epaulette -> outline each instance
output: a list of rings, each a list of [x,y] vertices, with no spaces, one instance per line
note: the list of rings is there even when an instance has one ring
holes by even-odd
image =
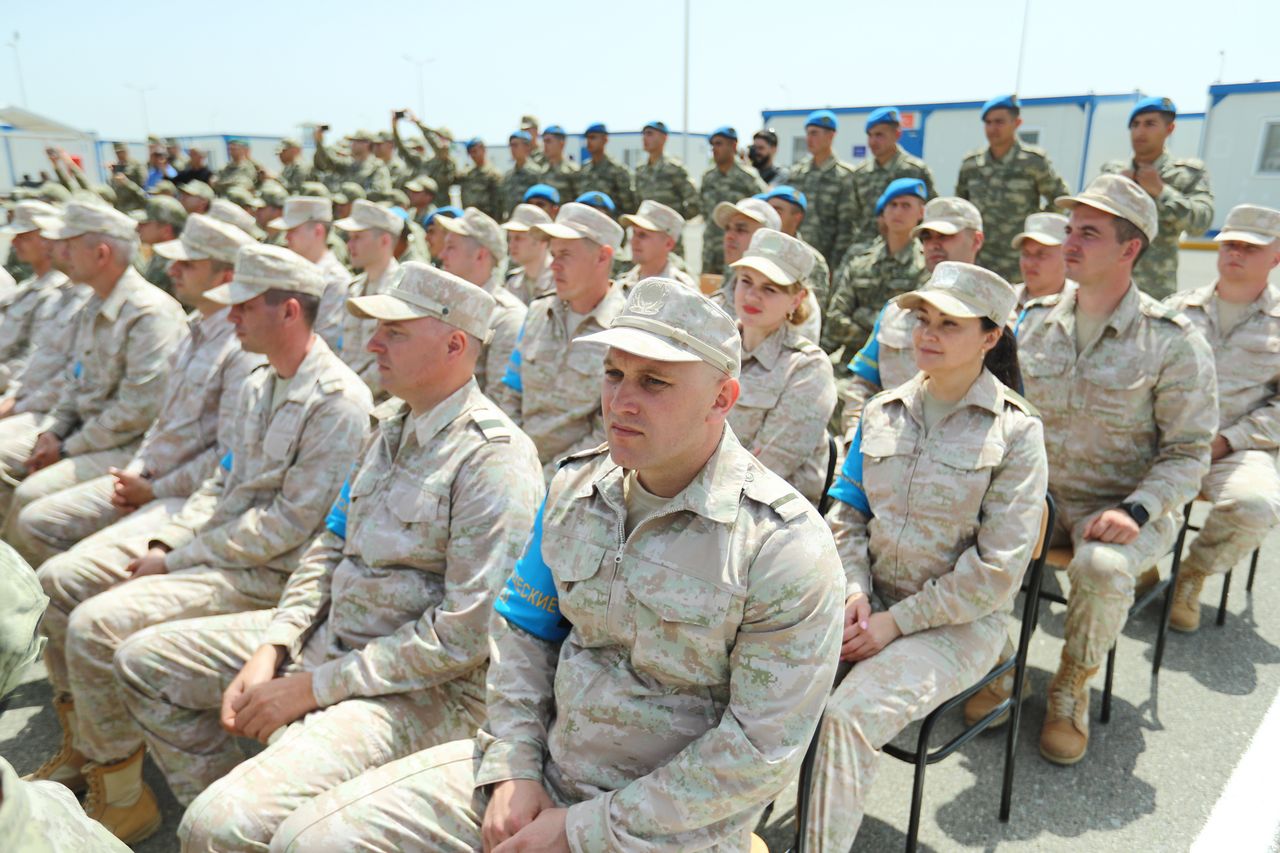
[[[1060,291],[1055,293],[1033,298],[1024,303],[1023,310],[1025,311],[1033,308],[1046,307],[1053,307],[1061,302],[1062,292]]]
[[[1187,157],[1185,158],[1177,158],[1173,160],[1173,165],[1193,169],[1199,171],[1205,171],[1206,167],[1204,161],[1196,158]]]
[[[806,338],[798,338],[795,342],[795,349],[800,352],[807,354],[825,354],[821,347]]]
[[[1020,394],[1013,390],[1006,387],[1004,391],[1005,400],[1015,408],[1032,417],[1039,418],[1041,417],[1040,413],[1036,407]]]
[[[1046,160],[1048,157],[1048,153],[1046,149],[1036,145],[1025,143],[1020,143],[1022,150]]]
[[[1143,294],[1144,298],[1140,300],[1139,310],[1144,314],[1155,319],[1161,319],[1172,323],[1183,329],[1190,328],[1191,322],[1182,311],[1166,305],[1162,302]]]
[[[471,419],[482,434],[487,442],[502,441],[508,441],[511,437],[511,432],[506,422],[493,410],[478,408],[470,412]]]
[[[809,502],[792,487],[779,477],[770,474],[761,466],[745,484],[743,490],[749,498],[767,506],[772,510],[785,522],[789,522],[812,508]]]
[[[557,468],[563,468],[569,463],[573,461],[592,458],[608,452],[608,446],[607,442],[593,448],[575,452],[567,455],[557,461]]]
[[[505,276],[505,280],[508,281],[523,273],[523,266],[517,266],[508,270]]]
[[[962,158],[962,162],[967,161],[971,159],[975,159],[983,154],[988,149],[984,148],[977,148],[966,153]]]
[[[318,384],[322,392],[326,394],[340,393],[347,385],[347,378],[340,376],[336,376],[320,380]]]

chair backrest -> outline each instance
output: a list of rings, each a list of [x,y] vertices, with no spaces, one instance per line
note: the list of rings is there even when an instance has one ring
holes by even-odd
[[[1051,497],[1046,495],[1045,511],[1042,515],[1039,536],[1037,543],[1032,555],[1033,560],[1042,558],[1045,554],[1051,530],[1051,526],[1056,514],[1056,508]]]
[[[828,432],[827,437],[828,459],[825,479],[818,507],[820,514],[824,516],[830,505],[831,499],[828,494],[833,484],[837,468],[838,456],[838,448],[835,437]]]
[[[1049,550],[1048,545],[1056,518],[1056,506],[1051,496],[1046,494],[1038,539],[1031,558],[1030,564],[1024,577],[1023,588],[1025,595],[1021,632],[1024,636],[1024,642],[1029,640],[1030,633],[1033,629],[1038,618],[1038,608],[1044,568]]]

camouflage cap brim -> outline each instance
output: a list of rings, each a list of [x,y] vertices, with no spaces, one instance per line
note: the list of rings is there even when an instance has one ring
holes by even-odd
[[[204,298],[214,303],[226,306],[232,306],[245,303],[270,290],[271,286],[267,284],[253,284],[234,279],[230,282],[211,289],[204,294]]]
[[[1223,229],[1213,238],[1215,242],[1242,242],[1265,247],[1280,238],[1273,236],[1245,230],[1233,229]]]
[[[796,284],[799,279],[783,270],[781,266],[769,259],[755,255],[746,255],[742,258],[728,266],[732,268],[748,268],[759,272],[775,284],[788,286]]]

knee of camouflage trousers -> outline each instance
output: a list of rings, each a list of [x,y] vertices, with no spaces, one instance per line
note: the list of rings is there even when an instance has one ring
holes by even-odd
[[[1223,513],[1228,516],[1231,524],[1248,532],[1265,532],[1280,523],[1280,495],[1264,492],[1241,493],[1213,507],[1212,513]]]
[[[1101,542],[1091,541],[1084,543],[1076,550],[1069,569],[1069,574],[1073,588],[1070,593],[1074,596],[1078,591],[1088,594],[1106,597],[1120,597],[1130,599],[1134,596],[1135,580],[1129,561],[1123,551],[1123,547]]]

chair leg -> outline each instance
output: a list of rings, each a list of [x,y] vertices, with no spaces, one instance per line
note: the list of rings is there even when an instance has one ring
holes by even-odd
[[[1175,554],[1165,596],[1158,628],[1155,652],[1153,658],[1152,675],[1157,676],[1161,668],[1174,596],[1180,573],[1180,562],[1179,555]]]
[[[1225,624],[1228,600],[1233,571],[1229,570],[1223,577],[1222,591],[1216,620],[1216,625],[1221,626]]]
[[[1254,581],[1259,559],[1260,551],[1260,547],[1254,550],[1252,555],[1249,573],[1246,586],[1246,592],[1252,593]]]
[[[1111,701],[1115,664],[1116,648],[1114,644],[1108,654],[1104,684],[1103,701],[1100,722],[1105,724],[1109,723],[1111,714]]]
[[[1008,822],[1010,818],[1017,740],[1019,729],[1022,704],[1020,700],[1026,680],[1025,659],[1015,664],[1014,697],[1005,745],[1005,757],[999,818],[1001,822]]]
[[[913,788],[908,830],[905,848],[907,853],[916,853],[925,780],[925,775],[928,765],[928,738],[929,732],[922,728],[917,747]]]

